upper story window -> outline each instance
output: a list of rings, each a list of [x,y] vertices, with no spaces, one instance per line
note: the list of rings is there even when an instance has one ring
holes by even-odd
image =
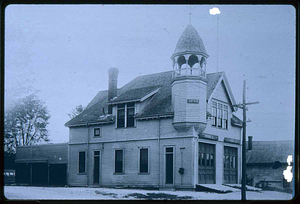
[[[217,124],[217,103],[216,102],[212,102],[212,126],[216,126]]]
[[[100,137],[101,136],[100,132],[100,128],[94,128],[94,137]]]
[[[125,104],[118,104],[117,107],[117,128],[128,127],[134,127],[134,122],[135,104],[133,103],[127,103]]]
[[[229,106],[225,105],[223,107],[223,127],[221,128],[228,129],[228,107]]]
[[[222,104],[218,103],[218,128],[222,128],[222,114],[223,116],[222,112],[223,114],[222,108]]]
[[[221,103],[213,102],[212,103],[212,126],[217,127],[223,129],[228,129],[228,105],[225,105]]]

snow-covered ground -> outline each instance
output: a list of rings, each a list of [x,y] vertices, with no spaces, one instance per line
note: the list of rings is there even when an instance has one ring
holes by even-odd
[[[104,200],[113,199],[177,199],[200,200],[241,200],[241,195],[240,191],[230,193],[222,194],[201,192],[185,191],[168,191],[150,190],[128,189],[100,188],[69,187],[68,188],[62,187],[35,187],[13,186],[4,186],[4,194],[7,199],[31,199],[35,200],[50,199],[56,199],[60,200],[64,199],[68,200],[91,199],[89,200],[100,199],[106,199]],[[248,200],[288,200],[292,199],[292,194],[285,193],[281,192],[271,191],[262,191],[258,192],[252,191],[247,191],[246,196]]]

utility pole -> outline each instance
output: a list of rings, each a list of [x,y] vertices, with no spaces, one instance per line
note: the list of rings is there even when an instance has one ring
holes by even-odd
[[[252,121],[246,121],[246,111],[249,109],[245,106],[260,103],[258,102],[250,102],[246,103],[246,80],[244,80],[243,87],[243,101],[242,105],[241,103],[233,105],[235,107],[237,107],[243,109],[243,130],[242,149],[242,183],[241,194],[241,198],[242,200],[246,200],[246,123]]]

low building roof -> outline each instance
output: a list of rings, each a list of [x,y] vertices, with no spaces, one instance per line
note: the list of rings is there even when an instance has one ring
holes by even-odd
[[[282,163],[287,163],[287,159],[289,155],[294,155],[294,141],[292,140],[284,140],[280,141],[253,141],[252,144],[252,150],[247,150],[246,157],[246,163],[249,164],[265,164],[269,163],[272,164],[276,161],[278,161]]]
[[[22,146],[18,146],[16,152],[16,158],[15,162],[18,163],[38,163],[59,164],[64,164],[68,163],[68,144],[66,143],[59,143],[57,144],[44,144],[40,145]]]
[[[145,117],[157,115],[166,115],[173,114],[172,99],[171,100],[172,92],[171,93],[172,85],[172,71],[158,73],[146,75],[137,77],[125,85],[121,88],[117,90],[117,97],[109,102],[108,101],[107,90],[99,92],[94,98],[87,106],[82,113],[72,119],[65,124],[66,126],[81,125],[87,125],[87,123],[109,123],[114,121],[114,118],[109,118],[110,120],[106,117],[99,117],[108,113],[108,104],[110,103],[131,101],[138,100],[150,93],[156,90],[157,91],[138,114],[136,117]],[[224,72],[218,72],[216,73],[211,73],[207,74],[206,78],[207,82],[207,99],[209,98],[218,83],[220,78],[223,76]]]

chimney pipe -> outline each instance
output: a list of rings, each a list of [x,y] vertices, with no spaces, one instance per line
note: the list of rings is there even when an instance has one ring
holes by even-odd
[[[248,136],[248,150],[252,150],[252,140],[253,136]]]
[[[109,101],[115,97],[117,96],[117,83],[118,73],[119,73],[118,69],[113,67],[108,70],[109,79],[108,84],[108,101]]]

